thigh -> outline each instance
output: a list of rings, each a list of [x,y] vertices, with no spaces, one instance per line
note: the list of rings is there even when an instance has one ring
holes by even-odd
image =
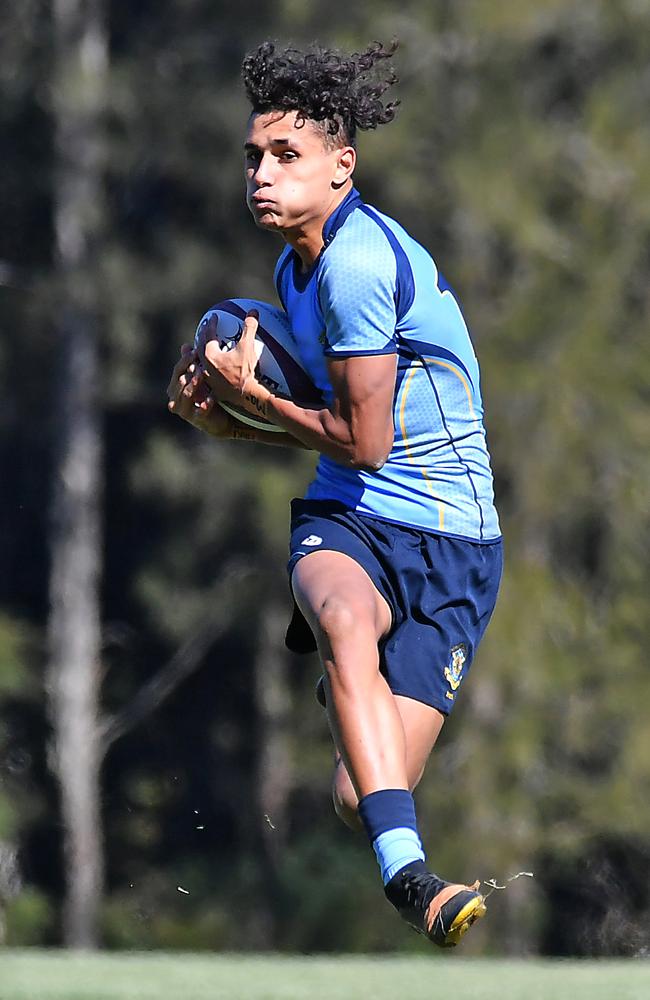
[[[344,607],[351,620],[369,621],[374,628],[376,641],[386,635],[391,628],[392,616],[388,603],[379,592],[368,574],[353,558],[339,551],[320,550],[301,557],[295,565],[291,578],[291,585],[297,605],[314,631],[326,607],[333,602]]]

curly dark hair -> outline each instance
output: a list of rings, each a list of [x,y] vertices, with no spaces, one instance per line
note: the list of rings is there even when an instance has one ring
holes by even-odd
[[[280,52],[272,42],[266,41],[245,57],[242,66],[243,83],[254,114],[272,111],[298,111],[303,119],[322,124],[326,138],[335,143],[354,144],[357,129],[368,130],[393,120],[399,101],[383,104],[380,97],[398,80],[392,68],[382,74],[378,70],[378,65],[391,58],[397,47],[395,40],[387,47],[375,41],[363,52],[344,56],[339,51],[314,44],[304,51],[289,46]]]

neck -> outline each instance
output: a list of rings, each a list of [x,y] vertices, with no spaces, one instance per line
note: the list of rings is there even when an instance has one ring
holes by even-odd
[[[284,239],[295,250],[301,261],[303,271],[311,268],[317,259],[323,248],[323,229],[328,219],[343,201],[352,189],[352,181],[348,180],[339,190],[333,191],[333,196],[324,212],[302,224],[294,230],[283,233]]]

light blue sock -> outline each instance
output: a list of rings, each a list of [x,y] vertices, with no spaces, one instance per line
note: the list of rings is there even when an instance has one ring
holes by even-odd
[[[380,834],[372,843],[380,868],[383,885],[387,884],[397,872],[413,861],[418,860],[424,861],[425,857],[420,839],[416,831],[407,827],[398,827]]]

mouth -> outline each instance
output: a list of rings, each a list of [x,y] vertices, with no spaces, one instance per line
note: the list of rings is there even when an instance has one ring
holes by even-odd
[[[249,196],[249,200],[252,206],[258,209],[265,209],[274,208],[276,204],[274,200],[262,192],[258,192]]]

